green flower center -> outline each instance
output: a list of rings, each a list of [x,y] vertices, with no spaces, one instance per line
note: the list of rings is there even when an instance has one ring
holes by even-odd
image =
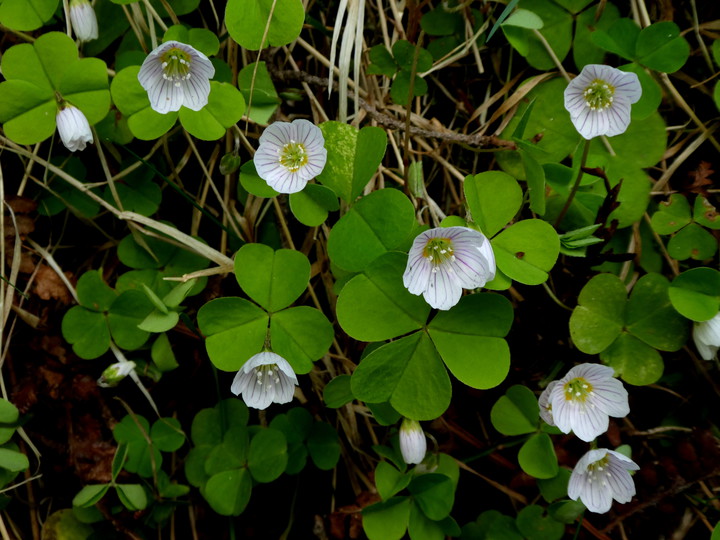
[[[292,141],[283,146],[283,147],[280,151],[279,161],[281,165],[291,172],[295,172],[306,165],[308,162],[308,155],[304,144]]]
[[[455,260],[452,240],[448,238],[429,238],[423,251],[423,256],[431,262],[434,267],[439,266],[449,260]]]
[[[191,59],[190,55],[181,49],[174,47],[164,52],[161,57],[163,72],[163,78],[167,80],[174,81],[176,86],[180,86],[180,81],[185,80],[190,78],[190,71]]]
[[[577,377],[567,382],[563,387],[565,398],[568,401],[585,402],[588,396],[593,395],[593,386],[582,377]]]
[[[600,79],[595,79],[587,86],[583,93],[588,107],[592,110],[600,110],[605,109],[611,106],[614,98],[615,87]]]

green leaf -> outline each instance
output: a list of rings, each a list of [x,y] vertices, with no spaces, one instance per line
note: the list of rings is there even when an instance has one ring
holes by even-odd
[[[210,81],[211,90],[208,99],[208,104],[198,112],[182,106],[179,112],[180,122],[189,133],[202,140],[211,141],[216,140],[224,136],[227,130],[237,123],[245,112],[245,100],[241,92],[230,84],[214,81]]]
[[[574,63],[580,71],[586,64],[602,64],[606,53],[592,41],[592,34],[599,30],[608,30],[613,23],[619,18],[619,11],[615,5],[611,3],[607,3],[601,11],[600,18],[596,19],[598,14],[596,10],[590,9],[582,11],[576,18],[575,31],[572,50]],[[632,107],[635,109],[637,105]]]
[[[387,500],[407,487],[412,479],[412,475],[403,473],[385,461],[380,461],[375,470],[375,482],[378,493],[383,500]]]
[[[521,157],[525,173],[528,193],[530,200],[530,209],[534,212],[540,215],[544,215],[546,207],[545,176],[544,170],[538,162],[527,150],[519,149],[519,153]]]
[[[247,427],[240,425],[232,425],[224,432],[222,443],[215,446],[208,454],[204,464],[204,471],[206,475],[211,476],[221,472],[236,469],[245,466],[248,454],[250,442]]]
[[[259,353],[264,343],[268,326],[268,316],[266,312],[248,301],[240,298],[232,297],[226,297],[213,300],[202,306],[198,312],[198,324],[200,329],[206,337],[206,348],[210,359],[217,368],[226,371],[238,371],[251,356]]]
[[[503,231],[491,241],[497,265],[504,274],[518,282],[530,285],[536,285],[547,281],[549,271],[554,265],[559,254],[560,244],[559,238],[554,228],[547,222],[537,219],[528,219],[516,223]]]
[[[523,445],[520,450],[518,456],[518,461],[524,472],[536,478],[543,479],[553,478],[558,472],[558,466],[557,459],[552,442],[548,434],[544,433],[537,433],[529,438]]]
[[[629,60],[635,59],[636,43],[640,33],[640,28],[632,19],[626,18],[621,18],[616,21],[606,30],[599,29],[591,34],[591,41],[600,48]]]
[[[109,484],[96,484],[92,485],[86,485],[74,496],[72,504],[76,507],[80,507],[84,508],[93,506],[102,499],[107,492],[110,486]]]
[[[305,16],[303,5],[300,0],[276,0],[265,43],[261,42],[270,18],[270,13],[274,0],[260,0],[256,1],[240,0],[229,0],[226,7],[225,16],[225,22],[229,35],[241,46],[250,50],[258,50],[268,46],[278,47],[289,44],[299,36]]]
[[[369,51],[370,64],[367,71],[368,74],[374,74],[378,75],[382,74],[388,77],[393,77],[399,67],[385,45],[381,44],[372,47]]]
[[[548,479],[539,479],[537,483],[544,500],[549,503],[559,499],[567,497],[568,484],[571,473],[567,468],[560,468],[557,475],[555,477]]]
[[[351,279],[343,288],[337,302],[336,308],[338,321],[343,330],[353,338],[364,341],[381,341],[399,336],[420,328],[425,324],[431,307],[421,297],[410,294],[403,285],[402,276],[406,263],[407,255],[395,252],[389,252],[379,257],[360,274]]]
[[[482,232],[489,238],[493,236],[512,220],[521,207],[523,194],[521,189],[516,180],[506,173],[499,171],[489,171],[472,176],[468,176],[464,182],[464,193],[473,219],[479,226]]]
[[[643,29],[638,36],[636,46],[636,61],[649,68],[661,72],[672,73],[682,68],[689,57],[690,49],[689,43],[680,34],[680,29],[675,23],[668,21],[662,21],[653,24]]]
[[[110,333],[104,315],[87,309],[81,306],[73,306],[64,316],[62,322],[62,333],[65,340],[72,345],[74,351],[81,359],[93,359],[99,357],[109,349],[110,343]]]
[[[137,175],[129,175],[122,180],[114,182],[116,192],[121,202],[123,210],[138,213],[145,216],[149,216],[153,214],[158,210],[162,196],[162,192],[159,186],[148,178]],[[108,187],[104,192],[103,199],[115,207],[116,203],[112,191]]]
[[[508,374],[510,363],[510,353],[507,343],[503,338],[509,331],[513,318],[513,311],[509,301],[502,296],[490,293],[464,296],[455,307],[448,311],[439,313],[428,326],[429,335],[448,368],[462,382],[474,388],[485,389],[491,388],[501,383]],[[476,353],[480,350],[484,351],[481,356]]]
[[[2,468],[14,472],[20,472],[28,469],[30,465],[27,456],[21,452],[10,448],[0,448],[0,468]]]
[[[692,221],[691,211],[690,206],[685,196],[679,193],[671,194],[670,200],[661,202],[658,206],[658,210],[653,215],[651,221],[652,228],[659,234],[671,234],[676,232],[688,224]]]
[[[376,171],[384,156],[387,143],[387,136],[382,129],[370,126],[365,127],[359,130],[347,124],[333,121],[323,123],[319,125],[325,140],[325,146],[328,152],[327,161],[322,173],[316,179],[331,189],[342,199],[351,204],[361,193]]]
[[[311,227],[315,227],[324,223],[328,216],[328,212],[338,210],[339,204],[337,197],[332,190],[324,186],[316,184],[309,184],[301,191],[296,193],[290,194],[289,198],[290,208],[293,214],[301,224]]]
[[[427,335],[420,332],[389,343],[377,349],[364,358],[352,376],[351,385],[353,393],[357,398],[370,403],[379,403],[387,401],[402,415],[415,420],[430,420],[439,417],[449,405],[451,396],[451,387],[449,378],[440,358]]]
[[[668,243],[667,248],[669,255],[676,260],[681,260],[692,259],[701,261],[713,257],[718,247],[718,241],[711,233],[696,223],[690,223],[673,236]]]
[[[337,222],[331,231],[328,241],[328,253],[333,263],[347,271],[362,271],[379,256],[389,251],[401,248],[406,242],[415,225],[414,209],[408,198],[398,190],[390,189],[382,189],[362,198]]]
[[[84,273],[77,282],[77,291],[79,303],[86,308],[96,311],[107,311],[116,299],[117,295],[114,290],[105,283],[100,272],[96,270],[92,270]]]
[[[166,452],[173,452],[179,449],[185,443],[185,435],[181,428],[180,422],[174,418],[161,418],[154,423],[150,431],[150,436],[154,445],[160,450]]]
[[[0,5],[0,24],[12,29],[20,31],[31,31],[40,28],[45,23],[51,19],[57,8],[59,0],[4,0]]]
[[[494,427],[501,433],[505,435],[520,435],[537,431],[539,415],[539,409],[537,397],[527,387],[520,385],[514,385],[506,391],[505,395],[501,396],[493,406],[491,410],[491,421]]]
[[[702,267],[685,271],[674,279],[668,290],[668,294],[673,307],[682,315],[694,321],[699,322],[710,320],[720,311],[720,272],[711,268]]]
[[[178,367],[178,364],[169,341],[169,339],[165,333],[160,333],[153,343],[151,350],[151,357],[154,363],[161,372],[170,371]]]
[[[307,447],[314,464],[321,470],[328,470],[332,469],[337,465],[340,455],[341,450],[337,432],[331,425],[323,422],[315,422],[310,430],[307,441]]]
[[[104,62],[96,58],[78,58],[78,51],[72,39],[60,32],[49,32],[39,37],[32,45],[24,44],[11,47],[3,56],[1,68],[7,81],[0,85],[0,122],[4,122],[4,129],[7,136],[21,144],[29,144],[41,141],[50,136],[55,128],[59,98],[81,109],[91,126],[103,119],[107,114],[110,104],[110,96],[108,90],[107,68]]]
[[[695,222],[702,226],[717,230],[720,229],[720,214],[717,210],[705,197],[698,195],[695,200],[693,211],[693,218]]]
[[[252,489],[252,480],[249,471],[244,468],[240,469],[235,469],[218,473],[212,476],[205,485],[204,496],[208,503],[218,514],[226,516],[237,516],[241,514],[249,501]]]
[[[518,9],[503,22],[501,26],[513,26],[531,29],[541,29],[543,26],[543,21],[537,14],[525,9]]]
[[[668,293],[669,283],[666,278],[658,274],[651,273],[641,277],[634,286],[625,310],[625,325],[629,332],[652,347],[665,351],[677,351],[684,345],[689,336],[689,326],[686,319],[678,314],[671,304]]]
[[[163,42],[172,41],[172,40],[182,42],[190,45],[207,56],[214,56],[219,50],[219,41],[216,34],[204,28],[187,28],[182,25],[173,25],[167,29],[163,37]]]
[[[588,354],[596,354],[604,350],[611,345],[620,334],[624,325],[624,312],[626,300],[626,291],[622,282],[615,276],[611,274],[599,274],[590,280],[583,288],[578,298],[579,305],[574,309],[570,319],[570,335],[578,349]]]
[[[426,94],[428,90],[427,84],[424,79],[417,75],[412,78],[412,73],[408,70],[402,69],[397,74],[391,86],[391,98],[395,103],[404,105],[409,103],[410,97],[410,90],[411,80],[413,85],[412,92],[412,97],[418,97]]]
[[[292,304],[302,293],[306,289],[310,275],[310,264],[306,256],[298,251],[287,249],[282,249],[275,251],[269,246],[262,244],[245,244],[238,252],[235,257],[235,275],[243,291],[264,308],[272,312],[278,311]]]
[[[564,59],[571,48],[573,19],[569,13],[554,3],[543,0],[521,0],[518,5],[522,9],[532,12],[543,22],[543,27],[539,30],[549,44],[560,61]],[[549,70],[554,68],[555,64],[542,43],[534,34],[532,29],[503,25],[502,29],[510,41],[510,36],[522,36],[521,39],[527,42],[527,51],[518,51],[523,55],[531,66],[539,70]]]
[[[630,334],[622,333],[607,349],[600,353],[601,360],[607,365],[615,369],[616,373],[627,383],[640,386],[655,383],[662,376],[664,367],[662,358],[657,351]]]
[[[362,511],[362,523],[364,531],[370,540],[399,540],[404,536],[408,523],[410,511],[410,499],[407,497],[393,497],[391,499],[365,507]]]
[[[454,502],[455,490],[455,486],[452,480],[444,474],[430,473],[416,476],[409,485],[408,489],[412,495],[415,502],[426,516],[432,520],[436,521],[447,517],[452,509]]]
[[[304,374],[310,372],[314,362],[326,354],[334,338],[334,332],[332,326],[325,316],[317,309],[306,306],[298,306],[273,314],[270,323],[270,335],[273,351],[280,355],[288,361],[297,374]]]
[[[516,523],[518,528],[527,540],[560,540],[565,535],[565,525],[557,521],[548,515],[544,516],[545,512],[543,508],[537,505],[530,505],[520,510],[516,519]]]
[[[250,442],[248,457],[248,468],[253,477],[257,482],[266,483],[271,482],[279,477],[285,470],[288,460],[286,439],[282,432],[271,428],[266,428],[256,433]]]
[[[255,75],[254,85],[252,84],[253,76],[255,69],[255,62],[244,67],[238,74],[238,87],[241,91],[246,101],[251,107],[248,113],[250,118],[258,124],[267,124],[274,113],[280,102],[280,100],[266,66],[266,62],[260,62],[257,68]],[[250,98],[250,91],[251,85],[253,88],[252,101]]]
[[[323,399],[327,407],[332,408],[338,408],[354,400],[354,397],[351,390],[351,375],[343,374],[335,377],[329,381],[327,385],[323,389]]]
[[[108,325],[111,335],[118,346],[127,350],[134,350],[143,346],[149,337],[149,333],[137,327],[154,308],[143,292],[135,290],[128,290],[119,295],[110,307],[107,317]]]
[[[397,40],[392,47],[393,57],[401,69],[411,70],[415,54],[418,47],[406,40]],[[416,73],[421,73],[429,70],[432,66],[433,60],[429,52],[421,47],[419,47],[416,68]]]
[[[19,416],[19,412],[16,406],[6,399],[0,398],[0,423],[5,424],[13,424],[18,421]]]
[[[136,484],[115,484],[116,491],[121,502],[127,509],[133,511],[144,510],[148,505],[147,495],[142,485]]]
[[[631,116],[634,121],[642,120],[658,110],[662,99],[662,90],[658,83],[650,76],[644,68],[636,63],[633,63],[618,67],[623,71],[635,73],[638,77],[642,90],[642,94],[640,100],[632,105]]]

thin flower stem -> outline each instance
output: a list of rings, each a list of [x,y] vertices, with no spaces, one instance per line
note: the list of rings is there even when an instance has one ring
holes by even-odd
[[[557,229],[568,211],[577,192],[583,176],[583,168],[587,160],[591,139],[586,140],[577,176],[567,200],[556,220],[554,225]]]

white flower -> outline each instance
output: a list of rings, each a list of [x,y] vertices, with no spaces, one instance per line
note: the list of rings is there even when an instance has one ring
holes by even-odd
[[[421,426],[418,421],[404,418],[400,427],[399,434],[399,440],[401,453],[404,461],[408,464],[418,464],[422,462],[425,456],[427,448],[426,438]]]
[[[615,378],[613,368],[596,364],[585,363],[574,367],[551,388],[548,397],[549,407],[552,412],[552,421],[564,433],[568,433],[572,430],[576,436],[584,441],[589,442],[608,430],[609,416],[624,417],[629,413],[628,394],[620,381]]]
[[[231,391],[236,395],[242,394],[242,398],[249,407],[260,409],[265,409],[273,402],[281,404],[290,402],[294,394],[294,387],[297,383],[297,378],[291,366],[284,358],[273,352],[263,351],[250,358],[237,373],[231,386]]]
[[[587,140],[600,135],[613,136],[624,133],[630,122],[631,104],[636,103],[641,97],[642,90],[637,74],[630,72],[624,72],[606,65],[589,64],[584,67],[579,75],[569,83],[564,92],[564,104],[577,131]]]
[[[613,498],[620,503],[630,502],[636,491],[632,478],[628,471],[633,470],[639,470],[639,466],[629,458],[617,452],[606,449],[595,449],[589,451],[579,460],[571,474],[568,487],[568,497],[574,500],[581,498],[583,504],[591,511],[597,513],[605,513],[611,508]]]
[[[90,41],[98,38],[98,25],[96,15],[92,6],[88,0],[70,0],[69,12],[72,28],[79,41]]]
[[[539,397],[539,413],[541,418],[550,426],[555,426],[552,413],[552,406],[549,400],[553,388],[557,385],[558,381],[551,381]]]
[[[86,143],[93,143],[93,136],[87,119],[83,113],[77,108],[71,105],[64,103],[58,111],[56,117],[57,127],[61,140],[68,150],[74,152],[78,150],[84,150],[86,147]]]
[[[462,289],[473,289],[481,287],[494,278],[496,270],[495,259],[489,240],[481,233],[469,228],[456,226],[452,227],[430,229],[419,234],[415,239],[409,252],[408,261],[403,277],[403,283],[410,293],[417,295],[423,294],[426,301],[435,309],[448,310],[460,301]]]
[[[131,361],[124,361],[122,362],[118,362],[111,365],[104,370],[97,382],[98,385],[102,387],[111,387],[115,386],[134,370],[136,366],[135,362]]]
[[[284,122],[274,122],[265,129],[259,140],[260,145],[253,159],[258,174],[272,188],[280,193],[296,193],[303,189],[309,180],[319,175],[324,168],[327,160],[327,151],[324,146],[325,141],[320,129],[312,123],[303,119],[297,119],[290,123]]]
[[[711,319],[707,321],[694,323],[693,332],[693,337],[697,348],[702,358],[706,360],[712,360],[717,358],[720,347],[720,312]]]
[[[210,91],[209,79],[214,76],[215,68],[206,56],[189,45],[174,41],[167,41],[151,52],[143,63],[138,74],[138,79],[143,88],[147,91],[152,109],[162,114],[180,110],[181,105],[198,112],[207,104]]]

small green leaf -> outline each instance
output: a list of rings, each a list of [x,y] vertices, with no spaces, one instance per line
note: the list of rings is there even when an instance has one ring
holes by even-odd
[[[622,333],[608,348],[600,353],[600,357],[603,362],[614,369],[622,379],[630,384],[641,386],[655,383],[662,376],[664,367],[662,358],[656,350],[630,334]]]
[[[604,350],[611,345],[620,334],[624,325],[624,312],[626,300],[626,290],[620,279],[611,274],[599,274],[589,281],[582,290],[578,298],[579,305],[574,309],[570,319],[570,333],[573,341],[579,350],[588,354],[596,354]]]
[[[251,356],[259,353],[264,343],[268,326],[268,316],[266,312],[248,301],[240,298],[230,297],[226,297],[213,300],[201,307],[198,313],[198,324],[200,329],[206,337],[206,348],[210,359],[217,368],[226,371],[238,371]]]
[[[537,505],[530,505],[520,510],[516,519],[517,526],[521,533],[529,540],[560,540],[565,535],[565,526],[554,519],[549,515],[545,516],[545,512],[543,508]]]
[[[503,231],[492,240],[492,244],[498,268],[507,276],[521,283],[535,285],[545,282],[548,278],[548,272],[555,265],[560,249],[560,241],[554,228],[547,222],[537,219],[528,219],[516,223]]]
[[[289,44],[299,36],[305,16],[303,5],[300,0],[278,0],[274,2],[270,0],[260,0],[256,2],[249,2],[242,0],[230,0],[227,4],[225,14],[225,22],[229,35],[241,46],[250,50],[259,50],[269,45],[275,47]],[[268,28],[266,42],[262,44],[262,38],[267,26]],[[269,26],[270,13],[274,6],[272,17]]]
[[[401,491],[406,488],[412,479],[412,475],[403,473],[385,461],[380,461],[375,470],[375,482],[378,493],[383,500],[387,500]]]
[[[310,430],[307,441],[307,447],[311,458],[316,466],[322,470],[329,470],[335,467],[340,457],[340,453],[341,449],[337,433],[331,425],[323,422],[315,422]]]
[[[305,374],[312,370],[313,362],[319,359],[327,353],[334,337],[333,327],[327,319],[319,310],[306,306],[299,306],[281,311],[272,315],[270,323],[270,337],[273,350],[287,360],[297,374]]]
[[[513,219],[520,208],[522,203],[522,191],[516,180],[506,173],[498,171],[489,171],[465,178],[464,187],[465,196],[473,219],[479,226],[482,232],[489,238],[493,236]]]
[[[28,469],[30,465],[27,456],[21,452],[18,451],[11,448],[0,448],[0,468],[2,468],[14,472],[20,472]]]
[[[115,484],[116,491],[121,502],[127,509],[133,511],[144,510],[147,506],[148,501],[146,492],[142,485],[136,484]]]
[[[446,410],[450,402],[451,394],[450,380],[439,356],[426,334],[419,332],[389,343],[377,349],[364,358],[352,376],[351,385],[353,393],[357,398],[370,403],[381,403],[387,401],[401,414],[414,420],[430,420],[438,417]]]
[[[230,84],[214,81],[210,81],[211,90],[208,99],[208,104],[198,112],[182,106],[179,112],[180,122],[189,133],[202,140],[211,141],[221,138],[226,132],[230,128],[238,122],[245,112],[245,100],[242,93]]]
[[[690,47],[687,41],[680,34],[680,29],[675,23],[668,21],[662,21],[653,24],[643,29],[638,36],[636,46],[636,59],[640,64],[660,72],[672,73],[682,68],[690,55]]]
[[[362,511],[362,524],[365,532],[370,540],[400,540],[404,535],[408,525],[410,510],[410,499],[407,497],[393,497],[388,500],[365,507]]]
[[[518,456],[518,460],[521,467],[527,474],[536,478],[543,479],[554,478],[558,472],[558,466],[557,459],[552,442],[548,434],[544,433],[537,433],[529,438],[523,445],[520,450]]]
[[[235,257],[235,275],[244,292],[264,308],[272,312],[278,311],[292,304],[306,288],[310,277],[310,264],[306,256],[297,250],[283,249],[275,251],[269,246],[262,244],[245,244],[238,252]]]
[[[279,477],[285,470],[288,460],[286,439],[282,432],[271,428],[266,428],[256,433],[250,442],[248,457],[248,467],[250,472],[255,480],[262,483],[266,483],[271,482]]]
[[[410,294],[403,285],[402,276],[406,263],[407,255],[395,252],[389,252],[379,257],[365,269],[364,273],[357,275],[344,286],[337,302],[337,312],[338,322],[346,333],[356,339],[364,341],[380,341],[393,338],[423,327],[431,308],[422,297]]]
[[[110,486],[109,484],[96,484],[92,485],[86,485],[74,497],[72,502],[73,506],[85,508],[88,507],[93,506],[102,499],[107,492]]]
[[[338,199],[334,192],[330,189],[324,186],[316,184],[308,184],[303,190],[297,193],[290,194],[289,198],[290,208],[293,214],[301,224],[311,227],[315,227],[320,225],[325,222],[330,211],[338,210],[339,206]]]
[[[686,197],[681,194],[677,193],[671,195],[669,200],[661,202],[658,206],[658,210],[653,215],[651,221],[652,228],[659,234],[671,234],[676,232],[688,224],[692,221],[691,210]]]
[[[331,231],[328,241],[328,253],[333,263],[348,271],[362,271],[379,256],[388,251],[399,249],[406,243],[415,224],[414,211],[412,204],[407,197],[397,190],[391,189],[382,189],[362,198],[337,222]]]
[[[707,321],[715,316],[720,310],[720,272],[711,268],[702,267],[685,271],[674,279],[668,290],[669,297],[673,306],[681,315],[697,322]]]
[[[351,402],[355,397],[350,389],[350,375],[339,375],[333,378],[323,389],[323,400],[327,406],[333,409],[337,409]]]
[[[491,421],[496,430],[505,435],[518,435],[535,432],[538,426],[539,410],[537,397],[527,387],[520,385],[512,385],[504,395],[500,397],[491,409]]]
[[[244,468],[240,469],[235,469],[218,473],[209,478],[205,486],[204,495],[209,504],[218,514],[226,516],[237,516],[242,513],[250,499],[252,488],[252,480],[249,471]]]
[[[185,435],[181,428],[180,422],[174,418],[161,418],[154,423],[150,431],[150,436],[153,443],[159,450],[166,452],[173,452],[179,449],[185,443]]]

